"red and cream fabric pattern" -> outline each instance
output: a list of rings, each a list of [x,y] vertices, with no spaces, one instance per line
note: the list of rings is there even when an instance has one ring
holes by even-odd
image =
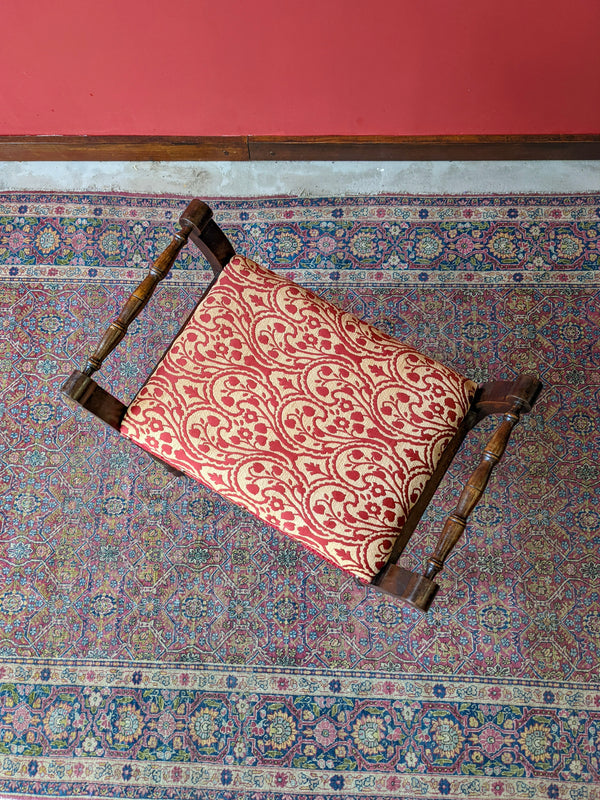
[[[229,262],[126,413],[121,430],[126,437],[298,541],[327,560],[369,582],[384,565],[398,531],[468,409],[476,384],[247,258],[236,256]]]

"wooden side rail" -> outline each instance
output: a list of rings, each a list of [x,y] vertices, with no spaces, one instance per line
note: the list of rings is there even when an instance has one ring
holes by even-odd
[[[109,326],[101,341],[86,363],[83,371],[74,370],[61,388],[61,392],[118,432],[128,407],[99,385],[91,376],[98,370],[124,337],[133,321],[146,306],[159,282],[166,277],[184,245],[191,239],[199,248],[212,267],[215,278],[236,252],[225,235],[212,219],[212,211],[208,205],[198,199],[193,199],[179,218],[181,230],[175,234],[172,240],[151,266],[148,274],[133,292],[119,315]],[[178,476],[182,473],[151,454],[150,455],[170,472]]]
[[[150,267],[148,274],[133,292],[118,317],[111,323],[96,350],[88,359],[83,371],[85,375],[91,376],[95,372],[100,369],[103,362],[125,336],[130,325],[147,304],[159,282],[167,276],[180,251],[186,243],[192,232],[200,232],[212,216],[212,211],[207,205],[198,200],[193,200],[184,213],[181,231],[175,234],[171,242]]]
[[[476,506],[487,485],[493,469],[504,453],[512,431],[523,413],[528,413],[533,406],[542,388],[540,381],[533,376],[523,375],[513,383],[506,381],[493,382],[479,387],[467,418],[467,427],[471,427],[477,422],[492,413],[503,413],[503,419],[484,450],[482,458],[462,492],[456,508],[447,519],[433,554],[428,558],[423,575],[418,575],[395,562],[396,553],[373,581],[379,588],[396,596],[419,610],[427,612],[439,588],[437,583],[433,580],[442,568],[446,559],[464,532],[468,518]],[[439,481],[432,487],[427,487],[424,493],[431,497]],[[461,435],[456,437],[462,441],[465,434],[459,431]],[[404,531],[399,535],[405,540]]]
[[[179,253],[190,237],[209,262],[216,276],[235,253],[231,243],[212,219],[212,210],[202,201],[193,199],[179,218],[181,230],[174,235],[173,239],[150,267],[148,274],[134,290],[118,317],[112,321],[96,349],[88,358],[82,372],[76,369],[63,385],[61,392],[93,413],[118,431],[127,407],[92,380],[91,376],[100,369],[103,363],[125,336],[131,324],[148,303],[158,283],[167,276]]]
[[[63,385],[61,392],[74,400],[81,406],[118,432],[120,431],[122,421],[128,407],[100,386],[90,377],[75,369]],[[183,475],[183,473],[148,451],[149,456],[160,464],[170,473],[177,476]]]
[[[541,388],[540,382],[529,376],[522,376],[514,385],[511,392],[506,396],[506,401],[511,403],[510,408],[505,412],[501,423],[485,448],[480,462],[462,492],[455,510],[446,521],[437,546],[434,552],[427,561],[424,577],[431,581],[442,568],[445,560],[462,535],[466,526],[467,519],[476,506],[487,485],[493,469],[503,456],[513,429],[520,420],[521,414],[529,412]]]

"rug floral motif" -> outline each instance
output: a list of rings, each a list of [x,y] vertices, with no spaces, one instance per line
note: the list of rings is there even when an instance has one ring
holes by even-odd
[[[165,472],[142,452],[60,398],[59,385],[85,357],[165,244],[189,198],[72,194],[0,194],[0,743],[0,797],[53,797],[302,800],[321,798],[568,798],[574,800],[600,799],[600,514],[598,510],[600,439],[600,196],[295,198],[213,200],[210,205],[239,252],[264,263],[478,381],[535,371],[547,387],[534,410],[521,424],[462,540],[447,563],[433,608],[425,617],[337,570],[206,489]],[[190,247],[102,371],[103,385],[127,403],[208,284],[210,268]],[[412,568],[420,566],[492,428],[487,422],[465,446],[404,558]]]

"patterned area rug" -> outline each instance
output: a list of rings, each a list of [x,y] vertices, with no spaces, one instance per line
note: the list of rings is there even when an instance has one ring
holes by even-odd
[[[114,195],[0,194],[0,454],[0,795],[6,797],[304,800],[412,798],[563,798],[589,800],[600,797],[600,514],[598,508],[600,435],[600,196],[412,197],[218,200],[211,206],[239,251],[276,269],[478,381],[536,371],[547,386],[537,406],[519,428],[464,538],[448,561],[433,610],[425,617],[357,582],[192,482],[171,476],[137,449],[59,398],[60,383],[90,350],[167,239],[187,199]],[[103,371],[104,384],[128,403],[208,282],[209,269],[190,248]],[[420,564],[481,450],[485,435],[465,446],[407,556],[409,565]]]

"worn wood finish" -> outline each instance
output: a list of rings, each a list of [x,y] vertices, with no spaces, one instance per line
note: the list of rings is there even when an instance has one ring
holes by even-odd
[[[182,136],[0,136],[0,161],[48,160],[53,161],[119,160],[144,161],[241,161],[288,160],[292,161],[369,160],[381,161],[400,160],[465,160],[595,160],[600,158],[600,134],[584,135],[530,135],[394,136],[259,136],[255,135],[223,137],[219,136],[188,137]]]
[[[515,381],[495,381],[486,383],[479,386],[473,400],[473,409],[479,420],[491,414],[501,414],[510,410],[515,398],[523,401],[523,413],[529,412],[538,398],[543,386],[538,379],[530,375],[522,375]]]
[[[68,136],[0,136],[0,160],[7,161],[220,161],[249,161],[247,136],[201,136],[195,137],[173,136]]]
[[[208,221],[201,234],[195,231],[191,231],[190,238],[200,250],[211,266],[216,277],[224,267],[235,254],[234,248],[231,243],[216,223],[212,219]]]
[[[91,377],[124,337],[130,325],[147,304],[159,282],[168,274],[180,251],[190,237],[197,242],[211,264],[216,275],[234,254],[233,246],[222,232],[212,221],[212,210],[202,201],[194,199],[180,216],[181,231],[176,233],[170,243],[151,266],[148,274],[130,296],[117,319],[111,322],[99,345],[88,359],[82,372],[75,370],[62,387],[63,394],[89,410],[113,428],[119,430],[126,406],[99,386]]]
[[[109,327],[94,353],[89,357],[83,372],[89,376],[99,370],[103,362],[125,336],[130,325],[144,308],[153,294],[156,287],[168,274],[180,251],[187,241],[191,233],[200,236],[203,228],[212,216],[212,212],[206,204],[193,200],[182,216],[183,221],[181,231],[175,234],[171,242],[151,266],[148,274],[130,296],[118,318],[110,323]]]
[[[382,590],[396,596],[417,609],[426,612],[429,608],[438,590],[438,585],[433,580],[442,568],[446,559],[464,532],[468,518],[476,506],[484,491],[491,476],[492,471],[504,453],[513,429],[519,421],[522,414],[530,412],[542,388],[540,381],[533,376],[523,375],[515,381],[497,381],[481,385],[476,392],[470,409],[461,427],[443,455],[439,466],[427,485],[400,534],[387,564],[372,582]],[[484,450],[482,458],[462,492],[455,510],[448,518],[441,533],[437,547],[429,558],[422,577],[396,563],[398,559],[466,434],[480,421],[490,414],[503,414],[502,421]]]
[[[61,388],[62,393],[89,411],[115,430],[119,431],[127,406],[101,387],[88,375],[75,369]]]
[[[398,598],[403,602],[421,612],[427,612],[439,590],[439,584],[390,560],[372,582],[380,591]]]

